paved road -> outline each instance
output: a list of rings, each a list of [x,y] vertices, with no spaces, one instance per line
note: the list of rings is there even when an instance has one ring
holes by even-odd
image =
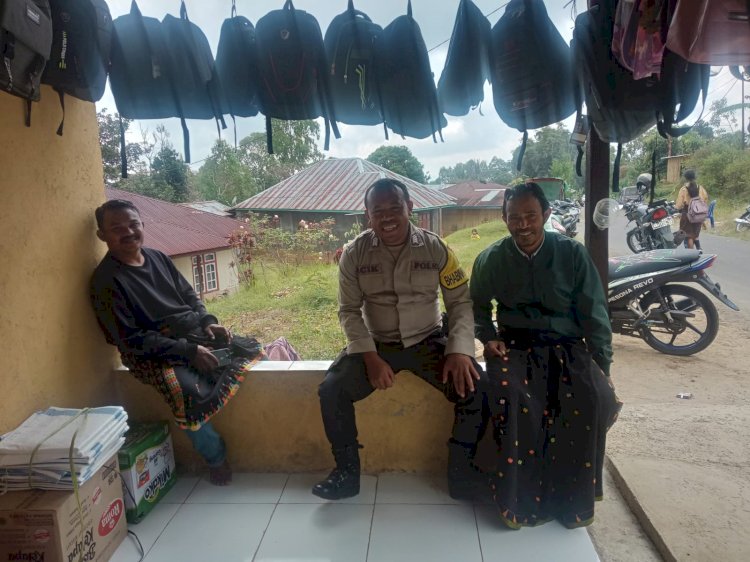
[[[716,254],[718,258],[708,272],[710,276],[714,281],[719,283],[724,291],[742,310],[744,317],[750,319],[750,243],[745,241],[711,234],[704,230],[700,236],[703,252]],[[627,219],[619,212],[614,218],[609,230],[609,256],[628,255],[632,253],[626,245],[626,227]],[[581,232],[578,237],[582,242],[584,226],[581,226]],[[731,311],[717,302],[717,308]],[[678,227],[676,222],[674,228]]]

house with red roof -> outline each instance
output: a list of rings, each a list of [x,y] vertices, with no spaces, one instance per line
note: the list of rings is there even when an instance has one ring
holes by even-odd
[[[401,181],[406,185],[413,203],[413,212],[420,226],[437,233],[443,232],[442,216],[445,209],[454,206],[454,201],[448,194],[431,188],[361,158],[329,158],[318,162],[239,204],[232,208],[239,218],[251,212],[278,216],[282,228],[294,232],[301,220],[317,222],[325,218],[334,218],[336,222],[335,232],[340,236],[349,230],[356,221],[364,228],[364,196],[368,187],[377,180],[386,177]]]
[[[239,285],[234,253],[228,240],[233,231],[247,227],[243,222],[209,212],[113,188],[105,187],[107,200],[120,199],[131,201],[139,210],[144,227],[144,245],[161,251],[170,257],[179,271],[192,285],[201,298],[210,298],[235,290]]]
[[[455,201],[455,205],[443,210],[443,216],[444,236],[462,229],[472,228],[484,223],[502,220],[502,209],[505,191],[508,186],[482,181],[466,181],[443,188],[440,192],[452,197]]]

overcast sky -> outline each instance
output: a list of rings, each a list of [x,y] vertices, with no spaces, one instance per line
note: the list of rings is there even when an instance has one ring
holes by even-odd
[[[381,145],[407,145],[434,179],[442,166],[450,166],[473,158],[488,160],[495,156],[508,160],[521,139],[521,133],[504,125],[494,110],[491,89],[487,84],[481,110],[484,115],[475,110],[465,117],[446,116],[449,125],[443,131],[444,143],[433,143],[432,139],[417,140],[390,134],[390,141],[385,141],[382,126],[371,127],[340,125],[341,139],[332,139],[331,147],[326,156],[364,158]],[[432,69],[437,81],[443,68],[459,0],[412,0],[413,16],[419,24],[430,54]],[[189,18],[204,31],[215,55],[222,21],[230,16],[231,0],[186,0]],[[208,155],[217,137],[214,121],[189,120],[193,168],[197,169]],[[406,13],[407,0],[355,0],[354,7],[370,15],[373,21],[384,27],[399,15]],[[324,34],[331,19],[346,9],[347,0],[294,0],[295,8],[309,12],[316,17]],[[253,23],[270,11],[282,8],[285,0],[236,0],[237,11]],[[565,8],[566,0],[545,0],[550,16],[565,39],[570,41],[573,25],[571,7]],[[740,101],[740,86],[725,69],[712,79],[710,99],[729,96],[731,104]],[[143,15],[161,19],[168,13],[179,16],[180,0],[140,0],[138,4]],[[239,139],[255,131],[265,131],[265,118],[259,115],[252,118],[237,118],[237,133]],[[488,16],[493,26],[502,14],[507,0],[475,0],[476,5]],[[170,133],[173,145],[182,154],[182,132],[177,118],[162,121]],[[131,0],[108,0],[113,19],[130,11]],[[97,109],[107,108],[113,114],[117,109],[108,85],[106,94],[97,104]],[[140,121],[131,128],[133,140],[140,140],[139,125],[153,131],[160,121]],[[221,133],[229,142],[234,141],[230,118],[228,128]],[[578,10],[586,9],[587,0],[577,0]],[[565,123],[571,128],[573,117]],[[321,133],[321,151],[324,137]]]

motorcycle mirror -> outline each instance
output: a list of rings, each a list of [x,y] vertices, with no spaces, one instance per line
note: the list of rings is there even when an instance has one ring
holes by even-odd
[[[595,225],[601,230],[609,229],[610,218],[619,208],[619,203],[615,200],[608,197],[597,202],[593,211],[593,215],[592,219]]]

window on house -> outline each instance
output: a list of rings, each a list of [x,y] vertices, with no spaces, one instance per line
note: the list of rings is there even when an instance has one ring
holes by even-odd
[[[210,292],[218,289],[218,277],[215,253],[208,253],[201,256],[193,256],[191,260],[193,267],[193,286],[195,291],[199,293],[204,292]]]

